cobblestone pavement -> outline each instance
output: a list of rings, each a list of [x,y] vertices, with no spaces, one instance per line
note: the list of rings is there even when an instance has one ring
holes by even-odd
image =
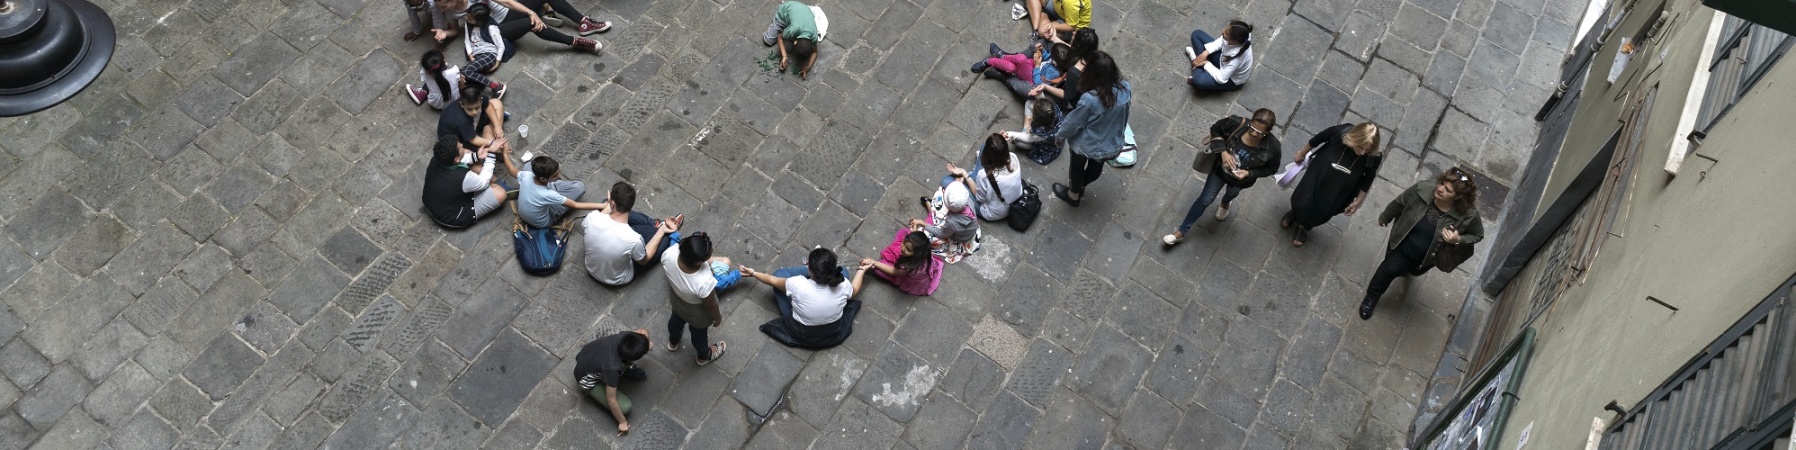
[[[1424,396],[1473,267],[1399,283],[1373,321],[1355,320],[1353,309],[1384,237],[1368,215],[1337,219],[1296,250],[1275,225],[1287,199],[1269,182],[1246,192],[1227,222],[1204,220],[1185,244],[1166,250],[1156,240],[1176,225],[1202,182],[1189,168],[1193,140],[1218,116],[1266,106],[1288,119],[1287,149],[1328,124],[1371,118],[1391,130],[1388,159],[1367,208],[1379,208],[1419,174],[1465,162],[1501,185],[1520,166],[1536,128],[1528,117],[1547,94],[1581,5],[1541,0],[1098,0],[1097,29],[1137,90],[1132,122],[1145,153],[1138,168],[1108,170],[1078,210],[1052,200],[1028,234],[989,225],[983,251],[948,270],[938,295],[915,299],[873,282],[851,341],[817,353],[770,345],[755,327],[774,316],[765,285],[725,295],[727,356],[701,369],[687,355],[656,351],[643,362],[650,380],[624,388],[639,404],[630,436],[616,437],[611,419],[574,389],[572,352],[598,333],[644,326],[663,339],[668,286],[658,273],[621,290],[601,287],[583,273],[577,239],[566,271],[549,278],[526,276],[515,265],[504,213],[468,231],[445,232],[420,216],[421,173],[436,115],[402,97],[424,43],[399,40],[406,23],[398,0],[98,0],[120,26],[119,52],[101,79],[73,101],[29,117],[0,119],[0,299],[0,447],[81,448],[723,448],[1123,448],[1399,448],[1419,409],[1440,406]],[[980,135],[1020,126],[1021,104],[998,84],[966,71],[992,41],[1015,49],[1028,33],[1001,2],[824,0],[832,27],[810,81],[768,73],[768,49],[757,42],[775,3],[769,0],[576,0],[602,19],[617,21],[601,57],[550,48],[531,37],[497,78],[511,83],[508,108],[535,131],[520,146],[564,160],[564,171],[599,189],[621,178],[638,184],[649,214],[687,213],[688,227],[720,238],[720,252],[759,269],[794,264],[815,244],[856,256],[876,254],[947,162],[966,164]],[[1261,66],[1244,92],[1195,96],[1182,83],[1187,33],[1237,17],[1256,24]],[[1048,167],[1026,166],[1026,178],[1043,187],[1066,178],[1063,158]]]

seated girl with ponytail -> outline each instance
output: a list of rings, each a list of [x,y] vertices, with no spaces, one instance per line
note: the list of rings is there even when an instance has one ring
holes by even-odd
[[[432,49],[425,52],[420,62],[420,75],[421,87],[415,87],[410,84],[406,84],[406,92],[416,105],[425,105],[440,110],[458,98],[459,87],[462,81],[459,67],[447,64],[441,51]]]
[[[1201,29],[1191,32],[1191,46],[1185,48],[1186,55],[1191,61],[1192,67],[1188,82],[1196,89],[1202,91],[1237,91],[1247,82],[1252,70],[1254,60],[1250,35],[1254,27],[1239,20],[1230,20],[1220,38],[1216,38]]]

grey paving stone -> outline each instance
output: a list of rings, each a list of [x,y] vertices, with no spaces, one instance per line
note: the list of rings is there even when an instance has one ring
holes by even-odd
[[[1054,387],[1059,385],[1063,374],[1070,372],[1074,362],[1074,356],[1065,350],[1045,340],[1037,339],[1032,344],[1021,365],[1011,373],[1005,385],[1008,391],[1015,393],[1017,397],[1038,406],[1045,406]]]
[[[1334,48],[1355,59],[1362,61],[1367,60],[1387,29],[1388,21],[1393,16],[1376,16],[1363,11],[1353,11],[1347,17],[1334,43]]]
[[[300,373],[290,383],[276,390],[262,403],[261,411],[277,422],[294,427],[300,426],[300,415],[322,395],[327,387],[318,377],[308,374]]]
[[[1194,398],[1215,357],[1211,351],[1195,344],[1189,339],[1183,336],[1176,336],[1161,349],[1144,384],[1162,397],[1176,404],[1184,404]]]
[[[519,421],[514,421],[508,423],[497,431],[485,444],[488,448],[533,448],[544,437],[542,432],[527,424]]]
[[[64,419],[56,423],[53,429],[49,423],[42,424],[42,428],[47,429],[42,438],[37,441],[36,446],[43,448],[94,448],[100,446],[110,434],[110,430],[96,422],[78,409]]]
[[[859,400],[847,400],[834,416],[834,420],[830,424],[820,428],[820,435],[811,448],[832,449],[853,449],[868,446],[883,447],[898,442],[904,427]]]
[[[246,99],[216,77],[210,76],[202,76],[188,86],[186,90],[176,96],[176,106],[190,117],[201,124],[209,127],[217,124]]]
[[[13,384],[23,389],[28,389],[44,378],[50,371],[51,367],[48,361],[23,339],[13,339],[0,348],[0,373],[4,373]]]
[[[1316,400],[1312,406],[1315,424],[1321,431],[1340,437],[1352,436],[1357,428],[1357,421],[1363,420],[1368,404],[1367,396],[1337,379],[1330,377],[1324,379],[1316,392]]]
[[[1311,85],[1301,105],[1287,122],[1295,127],[1311,130],[1321,130],[1339,123],[1352,100],[1346,93],[1328,84],[1318,83]],[[1308,141],[1309,136],[1286,136],[1294,152],[1301,149]],[[1326,64],[1322,70],[1326,73],[1330,69]]]
[[[372,52],[365,58],[353,65],[343,76],[333,83],[331,91],[338,105],[351,114],[358,114],[390,87],[393,87],[393,80],[399,77],[404,71],[401,64],[388,52],[376,50]],[[507,101],[508,110],[513,106],[511,101]],[[519,115],[527,115],[527,111],[521,111]]]
[[[481,290],[460,306],[455,315],[451,317],[442,330],[455,330],[451,332],[438,331],[437,337],[464,356],[471,358],[480,353],[500,332],[525,306],[524,296],[503,283],[487,283]]]
[[[75,287],[56,308],[52,309],[32,322],[33,326],[21,334],[21,338],[28,341],[46,357],[53,366],[74,356],[80,350],[80,344],[99,330],[131,301],[131,294],[120,287],[108,276],[99,275],[90,278]]]
[[[295,450],[315,448],[333,433],[333,425],[317,413],[312,413],[307,415],[290,427],[269,447],[270,449]]]
[[[1019,264],[1013,269],[1007,296],[1001,297],[1001,302],[993,312],[995,316],[1012,326],[1025,335],[1035,334],[1058,296],[1060,282],[1031,265]]]
[[[1256,430],[1265,429],[1287,434],[1296,434],[1302,424],[1310,420],[1311,402],[1314,397],[1309,390],[1299,388],[1287,380],[1282,379],[1274,383],[1274,387],[1267,395],[1255,423]]]
[[[40,198],[18,216],[11,219],[6,228],[7,237],[20,244],[29,255],[40,261],[49,257],[50,253],[76,232],[80,227],[93,214],[81,207],[71,207],[81,203],[64,191],[52,191]]]
[[[129,422],[124,422],[110,438],[107,442],[112,448],[119,450],[131,449],[136,450],[163,449],[172,448],[178,441],[180,433],[160,418],[144,409],[129,418]]]
[[[1281,375],[1297,385],[1307,389],[1313,390],[1321,380],[1330,358],[1341,338],[1342,332],[1338,327],[1312,315],[1293,338],[1292,343],[1282,358]]]
[[[198,291],[206,291],[227,272],[237,269],[228,253],[215,245],[204,245],[175,267],[173,274],[177,276]]]
[[[515,409],[529,391],[554,367],[553,356],[514,331],[500,334],[491,347],[472,363],[467,373],[450,387],[449,396],[468,408],[471,413],[489,426],[501,424]]]
[[[493,433],[493,429],[486,426],[451,402],[438,402],[430,405],[410,428],[399,439],[395,445],[405,448],[477,448]]]
[[[87,394],[94,390],[94,386],[72,365],[65,364],[56,366],[40,381],[25,391],[14,406],[19,415],[38,429],[48,429],[60,419],[73,407],[79,404]],[[88,420],[85,413],[79,413],[83,420]]]
[[[803,363],[782,347],[768,345],[762,347],[742,370],[736,376],[729,389],[733,397],[757,415],[765,417],[773,412],[777,403],[781,402],[787,389],[797,377],[803,368]]]
[[[23,449],[28,442],[37,439],[43,433],[35,429],[17,414],[10,410],[0,413],[0,429],[6,432],[8,436],[17,436],[20,440],[26,442],[17,442],[9,444],[9,448],[16,449]]]
[[[1175,323],[1181,315],[1181,310],[1135,282],[1127,282],[1119,293],[1105,320],[1106,325],[1115,327],[1142,345],[1151,348],[1159,348],[1168,336],[1164,331],[1175,327]]]
[[[1021,448],[1031,429],[1042,414],[1015,395],[1007,392],[999,395],[995,402],[980,419],[968,439],[966,447],[983,449]]]
[[[348,419],[353,414],[360,414],[357,409],[372,398],[376,400],[366,405],[381,405],[385,403],[405,403],[404,399],[381,387],[384,381],[395,369],[397,364],[383,354],[376,352],[365,357],[339,379],[319,373],[321,378],[334,381],[331,389],[320,401],[317,411],[326,417],[340,422]],[[332,350],[325,350],[313,364],[324,363]]]
[[[1062,223],[1051,222],[1042,224],[1041,236],[1029,258],[1035,266],[1054,278],[1061,279],[1072,278],[1077,266],[1068,262],[1083,260],[1092,246],[1092,241],[1074,228]]]
[[[222,449],[241,449],[264,448],[272,443],[278,437],[282,430],[279,424],[274,422],[265,415],[258,413],[252,413],[242,425],[233,431],[224,439]]]
[[[1094,403],[1110,412],[1118,412],[1124,407],[1130,394],[1135,391],[1144,373],[1152,362],[1153,355],[1148,349],[1140,346],[1121,333],[1107,330],[1100,330],[1096,334],[1088,351],[1079,356],[1079,361],[1073,368],[1067,381],[1067,385],[1092,398]]]
[[[812,361],[806,364],[788,391],[788,409],[816,427],[828,425],[841,403],[837,398],[844,398],[868,368],[869,363],[851,353],[841,352],[827,352],[814,355]],[[666,408],[677,414],[678,402]],[[709,380],[712,376],[703,374],[700,370],[700,380]],[[701,382],[700,386],[710,386]]]
[[[196,359],[183,373],[184,377],[193,382],[195,386],[208,393],[213,400],[221,399],[232,392],[264,362],[264,358],[236,337],[228,335],[220,335]]]
[[[384,447],[390,444],[416,420],[420,414],[416,406],[389,391],[383,389],[379,391],[374,399],[370,401],[346,420],[342,426],[325,441],[325,445],[334,448],[371,448]]]
[[[86,112],[81,121],[65,131],[60,142],[71,151],[84,158],[90,158],[122,143],[116,139],[143,119],[143,112],[125,96],[118,94],[103,94],[94,98],[101,106]]]
[[[233,326],[234,331],[246,342],[263,353],[272,354],[279,350],[292,337],[299,327],[294,321],[268,302],[256,302],[249,312],[238,319]]]
[[[350,280],[323,258],[315,256],[300,264],[293,274],[284,281],[269,294],[269,302],[279,308],[290,317],[310,318],[344,286],[348,284]]]
[[[671,449],[682,448],[689,434],[688,430],[675,421],[660,413],[642,414],[637,420],[632,421],[630,433],[622,437],[619,448],[628,449]]]
[[[17,334],[25,328],[26,324],[21,321],[10,311],[0,308],[0,339],[9,339]]]
[[[95,380],[103,380],[125,361],[147,344],[148,338],[125,320],[112,320],[87,339],[77,354],[71,359],[88,379]]]
[[[1413,73],[1424,73],[1432,57],[1432,50],[1428,48],[1423,48],[1402,38],[1387,34],[1386,39],[1382,41],[1375,55],[1388,59],[1398,66]]]

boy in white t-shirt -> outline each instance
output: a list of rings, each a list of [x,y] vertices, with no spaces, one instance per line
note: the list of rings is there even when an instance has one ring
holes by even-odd
[[[722,355],[727,347],[724,341],[708,344],[708,328],[721,326],[722,314],[719,307],[720,294],[741,279],[741,272],[731,268],[731,261],[728,257],[713,256],[712,244],[706,232],[698,232],[686,237],[662,256],[661,264],[675,294],[670,300],[671,313],[668,321],[669,351],[679,351],[684,332],[683,327],[691,330],[694,342],[701,344],[695,347],[698,365],[703,366]]]

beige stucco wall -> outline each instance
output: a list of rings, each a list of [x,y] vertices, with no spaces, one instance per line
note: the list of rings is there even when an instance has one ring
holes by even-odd
[[[1523,427],[1534,426],[1527,449],[1583,449],[1594,416],[1613,417],[1601,407],[1613,399],[1630,408],[1796,271],[1796,200],[1796,154],[1790,138],[1792,100],[1796,97],[1796,63],[1784,57],[1714,129],[1697,153],[1719,161],[1690,156],[1675,179],[1661,171],[1675,127],[1712,10],[1684,5],[1686,13],[1666,41],[1671,48],[1655,77],[1660,89],[1632,186],[1614,236],[1605,243],[1586,279],[1559,298],[1554,309],[1536,323],[1538,344],[1499,448],[1513,448]],[[1622,104],[1594,101],[1593,95],[1615,96],[1593,88],[1573,125],[1603,129],[1602,133],[1572,133],[1581,152],[1571,152],[1572,141],[1560,161],[1583,163],[1607,137],[1624,110]],[[1650,295],[1680,308],[1676,313],[1644,299]],[[1597,64],[1592,72],[1607,74],[1607,64]]]

